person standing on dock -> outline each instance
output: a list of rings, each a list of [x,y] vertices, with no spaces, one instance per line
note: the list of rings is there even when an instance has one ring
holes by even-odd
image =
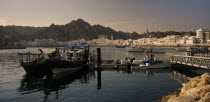
[[[153,54],[152,52],[151,57],[152,65],[154,62],[154,52]]]
[[[62,54],[61,52],[61,57],[64,59],[68,58],[65,56],[67,56],[65,52],[65,50],[63,50]]]
[[[190,52],[188,51],[186,51],[185,54],[186,56],[190,56]]]
[[[77,60],[77,55],[75,49],[74,51],[72,59],[74,60]]]
[[[92,55],[92,53],[89,54],[90,60],[91,62],[93,60]]]
[[[146,54],[146,56],[145,60],[148,60],[149,58],[149,54]]]
[[[96,58],[95,51],[93,51],[92,54],[92,62],[96,63],[95,62]]]

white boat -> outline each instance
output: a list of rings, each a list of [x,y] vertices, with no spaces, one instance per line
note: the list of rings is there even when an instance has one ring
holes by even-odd
[[[144,69],[163,69],[172,67],[172,64],[168,63],[169,64],[163,63],[161,64],[156,64],[147,66],[145,65],[139,65],[139,67],[137,68]]]
[[[147,49],[143,48],[142,48],[138,46],[133,46],[127,50],[130,52],[143,52]]]

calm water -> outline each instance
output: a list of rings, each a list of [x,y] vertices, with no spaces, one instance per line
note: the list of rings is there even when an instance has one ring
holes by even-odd
[[[181,87],[181,83],[173,73],[173,71],[169,69],[165,70],[134,71],[110,70],[106,70],[98,71],[94,70],[87,72],[80,73],[76,76],[72,77],[67,77],[62,79],[56,80],[34,79],[30,77],[25,76],[25,72],[19,63],[18,59],[17,52],[25,52],[34,51],[38,48],[26,48],[28,49],[12,50],[0,50],[0,102],[85,102],[125,102],[129,101],[136,102],[149,102],[159,100],[162,96],[167,95],[172,92]],[[102,59],[122,59],[125,57],[134,57],[137,59],[143,59],[146,53],[128,53],[125,49],[121,48],[117,49],[113,47],[102,47]],[[173,51],[173,48],[160,48],[156,50],[166,51],[169,53],[163,54],[155,54],[156,58],[163,60],[167,60],[169,57],[171,51]],[[91,50],[95,50],[94,46]]]

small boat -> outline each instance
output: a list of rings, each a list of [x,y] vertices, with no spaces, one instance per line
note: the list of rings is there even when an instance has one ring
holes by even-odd
[[[51,77],[58,78],[63,77],[70,74],[77,72],[87,67],[88,58],[89,54],[89,48],[88,44],[81,43],[77,44],[73,44],[69,46],[71,49],[70,51],[67,50],[64,57],[64,50],[62,55],[61,57],[61,53],[58,48],[47,48],[47,50],[45,49],[40,49],[40,52],[28,53],[20,53],[18,54],[20,59],[21,66],[25,69],[26,73],[28,73],[37,76],[42,77],[46,75],[47,77]],[[24,61],[24,57],[25,55],[25,59]]]
[[[144,48],[142,48],[138,46],[133,46],[127,50],[130,52],[145,52],[147,50]]]
[[[134,60],[132,64],[133,64],[135,65],[131,68],[138,69],[161,69],[170,68],[172,65],[172,63],[163,63],[163,62],[158,60],[153,62],[153,63],[154,64],[150,64],[152,63],[150,60]],[[136,65],[138,66],[135,66]]]
[[[125,48],[127,46],[125,45],[119,45],[114,47],[118,48]]]
[[[169,64],[163,63],[161,64],[157,64],[146,66],[148,65],[139,65],[140,67],[140,69],[163,69],[172,67],[172,64],[168,63]]]

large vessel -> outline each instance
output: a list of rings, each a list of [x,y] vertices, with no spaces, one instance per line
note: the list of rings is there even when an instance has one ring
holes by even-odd
[[[61,51],[57,48],[51,48],[43,49],[39,49],[39,52],[27,53],[18,53],[20,60],[21,65],[25,70],[27,74],[31,74],[37,76],[42,77],[46,75],[48,77],[53,77],[58,78],[77,72],[81,70],[85,67],[87,67],[88,58],[89,54],[89,48],[88,44],[84,43],[80,43],[76,44],[73,44],[69,46],[64,50]],[[70,48],[70,50],[67,49]]]

